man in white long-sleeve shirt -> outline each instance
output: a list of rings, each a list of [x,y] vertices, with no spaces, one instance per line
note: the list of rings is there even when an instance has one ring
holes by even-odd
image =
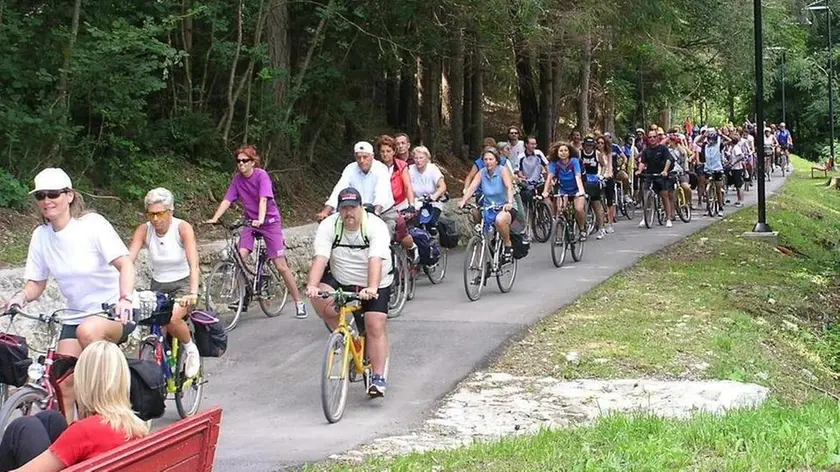
[[[394,207],[394,201],[390,183],[390,174],[387,167],[381,162],[374,159],[373,145],[368,142],[362,141],[354,144],[355,161],[346,166],[330,197],[325,203],[324,209],[315,216],[319,222],[331,214],[337,206],[338,196],[341,190],[351,186],[361,194],[363,204],[370,204],[374,206],[375,212],[386,222],[393,233],[392,219],[395,225],[397,213]]]

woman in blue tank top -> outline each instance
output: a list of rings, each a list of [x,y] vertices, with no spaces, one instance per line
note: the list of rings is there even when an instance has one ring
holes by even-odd
[[[507,258],[512,257],[512,244],[510,236],[510,226],[514,212],[514,188],[512,175],[506,166],[499,165],[500,159],[496,149],[486,149],[482,155],[484,166],[473,178],[464,191],[464,195],[458,203],[461,209],[480,186],[483,195],[482,204],[485,223],[494,223],[504,241],[504,253]],[[503,206],[503,211],[491,209],[492,206]]]

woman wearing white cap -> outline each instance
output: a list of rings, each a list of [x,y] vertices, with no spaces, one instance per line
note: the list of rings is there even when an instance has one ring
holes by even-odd
[[[96,341],[105,340],[117,343],[125,341],[135,326],[130,321],[135,280],[135,271],[127,248],[115,230],[100,214],[86,213],[81,196],[73,190],[70,178],[62,169],[46,168],[35,177],[35,187],[32,192],[44,223],[35,229],[30,242],[25,270],[26,284],[7,303],[7,309],[13,305],[22,306],[39,298],[46,288],[48,277],[53,277],[66,301],[67,309],[83,312],[95,312],[100,310],[103,303],[115,304],[120,321],[110,321],[94,315],[78,324],[65,324],[62,328],[57,349],[58,353],[78,357],[84,347]],[[72,418],[73,391],[71,386],[61,385],[67,418]]]

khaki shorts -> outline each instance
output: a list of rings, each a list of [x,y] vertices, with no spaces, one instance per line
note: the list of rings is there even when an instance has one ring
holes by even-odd
[[[171,297],[176,298],[185,296],[190,293],[189,277],[188,277],[172,282],[162,282],[152,281],[150,289],[153,291],[165,293]]]

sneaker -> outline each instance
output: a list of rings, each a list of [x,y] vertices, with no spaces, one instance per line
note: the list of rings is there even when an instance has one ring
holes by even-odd
[[[306,306],[304,302],[296,302],[295,307],[296,305],[296,318],[299,319],[304,319],[308,317],[308,314]]]
[[[613,226],[612,225],[608,225],[605,230],[607,234],[613,234],[615,231]]]
[[[735,207],[739,207],[739,208],[743,206],[743,203],[739,201],[736,201],[734,204]]]
[[[187,378],[195,377],[199,373],[200,367],[200,354],[197,347],[194,343],[188,345],[184,345],[186,356],[184,367],[184,373]]]
[[[724,216],[724,211],[720,211],[715,215],[720,218],[724,218],[725,214]]]
[[[645,228],[646,226],[644,219],[642,219],[639,224],[638,227],[641,228]]]
[[[606,234],[604,229],[601,229],[596,232],[596,240],[600,240],[604,238],[605,234]]]
[[[417,247],[416,245],[406,251],[409,258],[412,262],[414,264],[418,264],[419,262],[419,252]]]
[[[506,247],[508,246],[504,247],[504,248],[502,256],[503,256],[503,262],[506,263],[511,262],[513,258],[513,248],[511,247]]]
[[[666,222],[665,227],[668,228],[669,228],[673,227],[673,224],[671,220],[669,218]]]
[[[384,396],[386,389],[386,382],[383,376],[374,373],[371,377],[370,384],[367,392],[370,397],[380,397]]]

